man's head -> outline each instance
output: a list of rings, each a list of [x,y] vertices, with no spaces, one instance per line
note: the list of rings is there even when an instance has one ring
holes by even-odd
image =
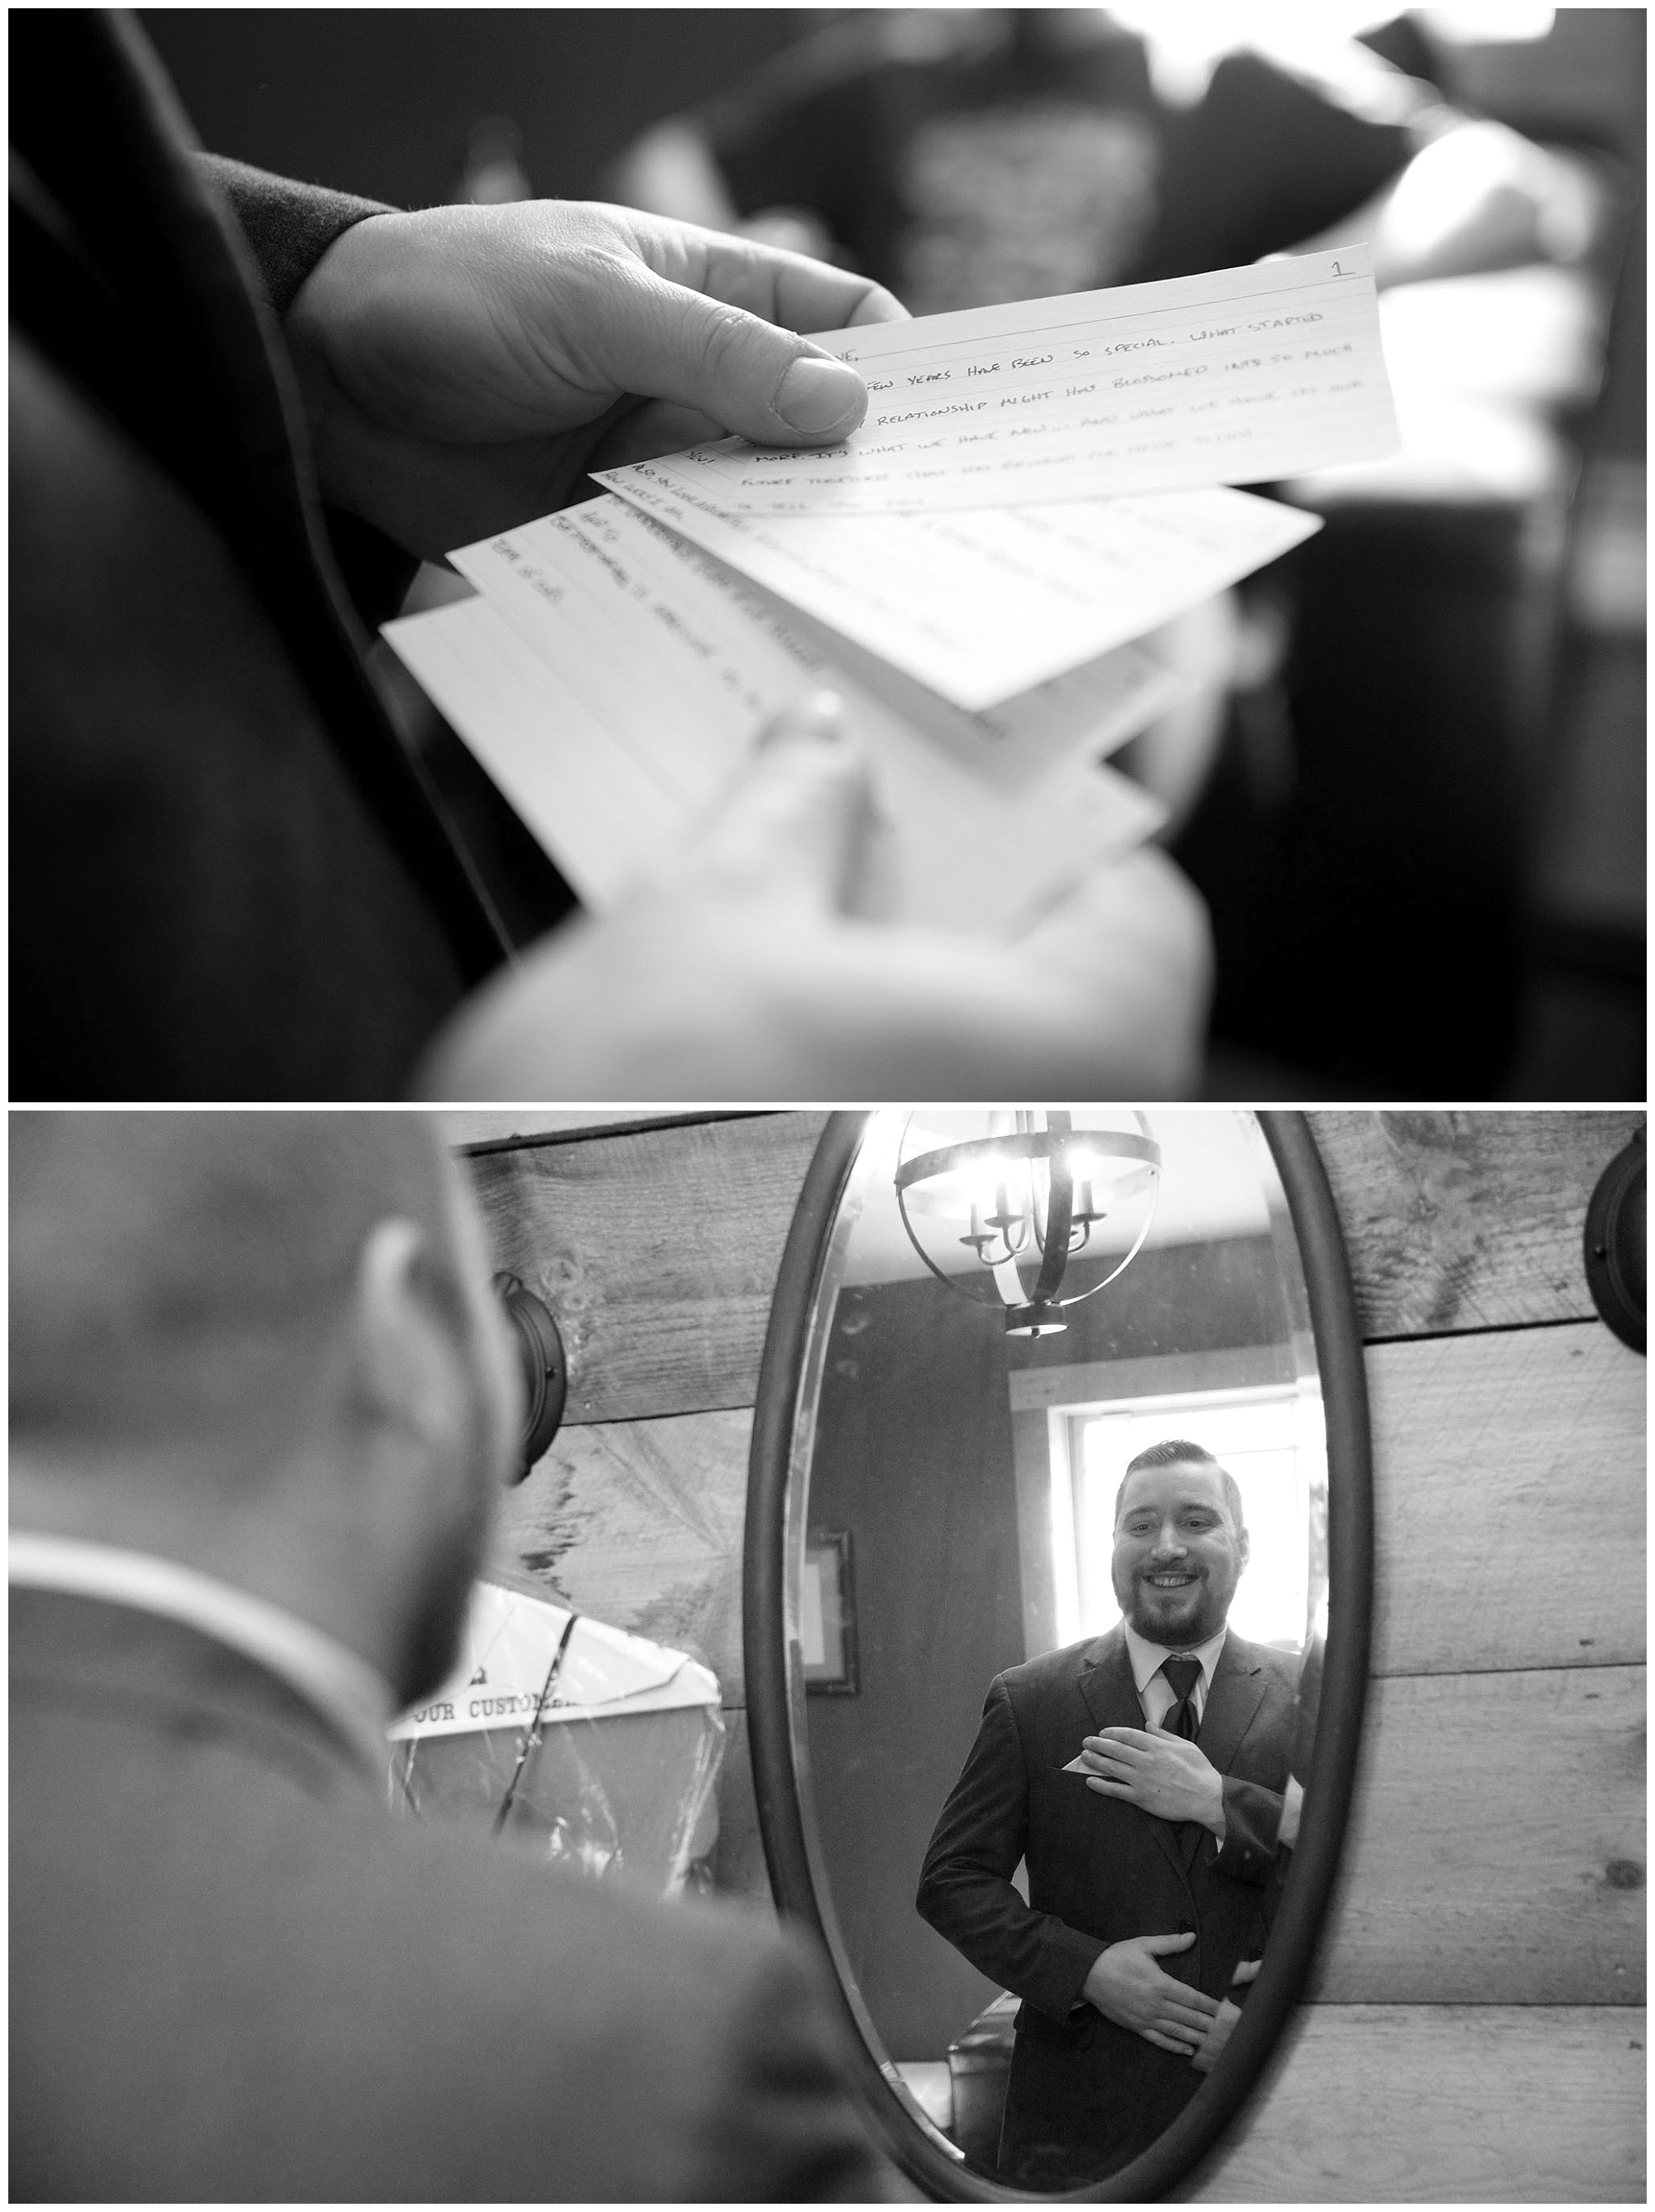
[[[1178,1438],[1153,1446],[1130,1462],[1117,1496],[1112,1567],[1113,1589],[1127,1621],[1149,1641],[1177,1649],[1192,1649],[1222,1629],[1250,1550],[1239,1489],[1232,1476],[1202,1447]]]
[[[235,1582],[327,1627],[381,1666],[405,1698],[433,1686],[448,1664],[516,1419],[515,1388],[472,1211],[424,1115],[394,1114],[18,1114],[9,1122],[13,1519],[58,1532],[157,1551]]]

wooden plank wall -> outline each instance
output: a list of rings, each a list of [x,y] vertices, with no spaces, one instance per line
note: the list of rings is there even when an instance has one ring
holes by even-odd
[[[1372,1676],[1357,1798],[1339,1885],[1305,2002],[1247,2110],[1180,2194],[1214,2201],[1640,2201],[1644,2194],[1644,1365],[1596,1320],[1580,1268],[1581,1222],[1595,1177],[1638,1124],[1628,1113],[1317,1114],[1312,1120],[1350,1245],[1372,1394],[1378,1553]],[[768,1898],[747,1766],[739,1632],[739,1573],[747,1443],[770,1291],[821,1116],[787,1114],[552,1135],[472,1158],[497,1257],[549,1298],[569,1343],[571,1425],[511,1501],[498,1537],[502,1558],[538,1577],[559,1599],[695,1653],[719,1673],[728,1729],[717,1877],[728,1891]]]

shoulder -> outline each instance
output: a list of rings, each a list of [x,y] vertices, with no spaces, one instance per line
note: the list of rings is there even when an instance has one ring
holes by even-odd
[[[1099,1638],[1089,1638],[1038,1655],[997,1675],[990,1692],[1001,1690],[1015,1701],[1058,1689],[1072,1687],[1081,1674],[1107,1662],[1122,1650],[1123,1639],[1117,1628]]]
[[[1263,1675],[1271,1685],[1292,1696],[1296,1691],[1303,1656],[1250,1641],[1232,1633],[1226,1640],[1224,1655],[1250,1674]]]
[[[447,2017],[442,2075],[466,2085],[483,2136],[527,2163],[519,2178],[526,2194],[547,2193],[532,2175],[542,2122],[557,2112],[560,2197],[855,2197],[872,2190],[870,2154],[841,2101],[842,2052],[815,1960],[758,1913],[730,1903],[665,1902],[609,1880],[602,1882],[476,1841],[417,1830],[398,1834],[396,1881],[378,1884],[374,1913],[387,1942],[392,1910],[406,1950],[405,1988]]]
[[[763,1918],[734,1905],[665,1901],[628,1884],[623,1867],[602,1882],[571,1869],[551,1865],[527,1848],[441,1825],[364,1817],[354,1838],[343,1824],[329,1844],[340,1863],[314,1868],[313,1880],[337,1884],[342,1917],[377,1934],[399,1926],[402,1948],[441,1975],[456,1966],[454,1936],[463,1930],[466,1964],[457,1997],[484,2012],[545,1990],[545,1974],[552,1969],[588,2011],[605,2006],[624,2012],[636,1986],[694,1981],[712,2008],[742,2002],[752,1988],[800,1979],[794,1950]],[[355,1858],[361,1869],[354,1879],[346,1863]]]
[[[52,2197],[107,2198],[116,2173],[144,2199],[236,2194],[228,2154],[201,2190],[186,2088],[228,2044],[238,2061],[217,2118],[223,2146],[260,2142],[269,2195],[284,2201],[623,2201],[867,2197],[877,2190],[869,2150],[843,2100],[839,2037],[812,1960],[753,1912],[660,1900],[628,1888],[621,1869],[599,1883],[478,1833],[398,1820],[365,1793],[320,1802],[301,1778],[216,1750],[210,1781],[192,1767],[166,1810],[152,1782],[131,1792],[111,1838],[67,1880],[31,1860],[32,1923],[22,1975],[33,2007],[19,2065],[32,2090],[27,2141]],[[88,2118],[58,2061],[70,2050],[110,2089],[106,2111]],[[138,1986],[155,1956],[170,1960],[163,1986],[146,1988],[143,2034],[116,1993]],[[139,2150],[123,2132],[139,2082],[152,2106]],[[187,1849],[156,1848],[183,1823],[192,1830]]]
[[[277,2201],[651,2201],[860,2198],[877,2194],[877,2172],[842,2093],[839,2033],[814,1960],[757,1911],[660,1899],[631,1888],[619,1863],[597,1882],[478,1827],[397,1817],[310,1722],[308,1731],[242,1679],[173,1649],[179,1639],[107,1607],[103,1644],[82,1617],[76,1657],[67,1601],[26,1625],[36,1677],[60,1650],[76,1694],[13,1696],[14,1989],[26,2030],[13,2039],[27,2198],[234,2197],[246,2170],[238,2146],[259,2142],[265,2193]],[[216,2149],[205,2169],[189,2089],[228,2050],[237,2057],[216,2116]],[[89,2110],[76,2085],[88,2077],[107,2091]],[[148,1664],[118,1677],[113,1662],[127,1653]],[[129,2123],[140,2093],[146,2103],[140,2142]]]

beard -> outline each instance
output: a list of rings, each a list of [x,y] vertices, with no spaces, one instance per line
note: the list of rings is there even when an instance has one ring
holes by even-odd
[[[1148,1641],[1175,1649],[1189,1648],[1207,1640],[1225,1623],[1209,1581],[1203,1575],[1177,1590],[1156,1591],[1135,1575],[1123,1593],[1118,1587],[1116,1594],[1124,1615],[1135,1632]]]

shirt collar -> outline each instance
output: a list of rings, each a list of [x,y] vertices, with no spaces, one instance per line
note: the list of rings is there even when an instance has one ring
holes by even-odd
[[[11,1584],[101,1600],[181,1623],[249,1658],[280,1679],[331,1723],[376,1776],[382,1774],[387,1757],[386,1729],[395,1712],[391,1688],[379,1672],[351,1649],[308,1622],[244,1590],[165,1558],[80,1539],[14,1529],[9,1537],[9,1579]]]
[[[1140,1696],[1169,1656],[1192,1657],[1199,1661],[1202,1670],[1202,1687],[1203,1698],[1211,1686],[1213,1675],[1227,1633],[1227,1625],[1200,1645],[1180,1650],[1155,1644],[1141,1636],[1129,1622],[1123,1621],[1125,1640],[1133,1670],[1135,1684]]]

